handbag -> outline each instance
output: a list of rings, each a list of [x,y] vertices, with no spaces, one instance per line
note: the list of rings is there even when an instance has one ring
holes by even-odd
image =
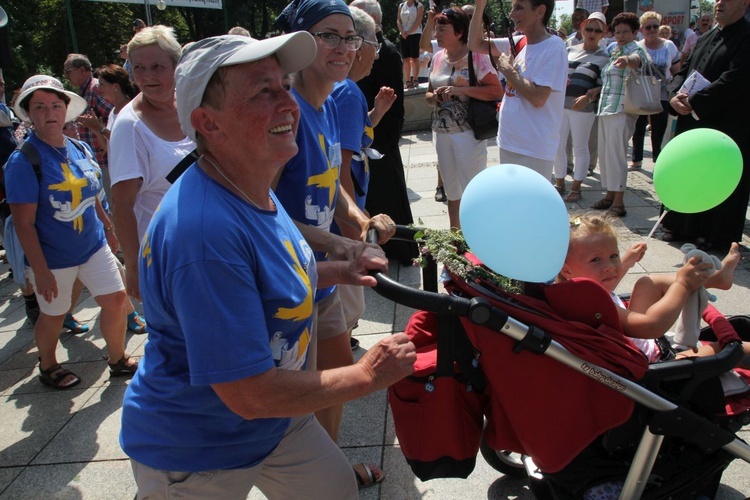
[[[498,121],[497,100],[486,101],[469,97],[467,121],[474,133],[475,139],[480,140],[485,140],[497,136],[498,128]],[[473,66],[473,61],[472,52],[469,51],[468,58],[469,80],[470,86],[477,86],[477,81]]]
[[[625,86],[625,97],[624,110],[626,114],[641,115],[649,115],[661,113],[663,110],[661,103],[661,94],[662,82],[656,75],[651,64],[647,64],[644,70],[631,70],[626,79]]]

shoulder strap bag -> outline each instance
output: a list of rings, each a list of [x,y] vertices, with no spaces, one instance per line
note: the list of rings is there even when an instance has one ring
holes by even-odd
[[[625,113],[636,115],[649,115],[661,113],[663,111],[661,103],[661,95],[662,81],[656,76],[651,63],[647,64],[642,64],[643,69],[631,70],[626,78],[625,87],[625,100],[624,109]]]

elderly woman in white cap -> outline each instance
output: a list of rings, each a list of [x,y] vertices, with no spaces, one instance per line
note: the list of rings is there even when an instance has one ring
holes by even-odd
[[[85,110],[86,102],[76,94],[66,91],[57,79],[44,75],[35,75],[25,82],[14,109],[20,118],[33,124],[34,130],[27,142],[37,152],[40,162],[40,174],[36,174],[32,161],[23,151],[17,151],[11,156],[5,169],[6,189],[18,238],[24,251],[26,260],[26,274],[36,294],[42,311],[33,331],[39,352],[41,382],[57,389],[70,388],[81,380],[56,362],[56,349],[64,318],[71,305],[71,291],[77,278],[86,285],[102,309],[100,327],[108,349],[112,376],[133,374],[138,364],[126,355],[124,348],[125,326],[124,305],[126,297],[115,258],[109,246],[118,247],[111,223],[97,196],[101,187],[91,155],[82,143],[74,143],[63,134],[63,126]]]
[[[313,298],[316,287],[341,283],[372,286],[375,280],[366,274],[368,268],[386,269],[383,251],[369,246],[357,259],[316,263],[313,253],[270,187],[275,176],[297,150],[295,136],[299,123],[299,109],[288,88],[287,76],[313,61],[317,47],[312,35],[303,32],[257,41],[247,37],[228,35],[201,40],[186,48],[176,70],[177,109],[182,130],[196,141],[200,157],[167,192],[142,241],[140,255],[141,288],[150,336],[139,370],[124,395],[120,444],[131,459],[140,498],[163,498],[166,494],[196,498],[244,498],[256,486],[269,498],[358,499],[357,482],[348,461],[311,413],[378,390],[411,373],[415,357],[414,347],[402,333],[379,341],[356,365],[316,372],[306,365],[312,355]]]

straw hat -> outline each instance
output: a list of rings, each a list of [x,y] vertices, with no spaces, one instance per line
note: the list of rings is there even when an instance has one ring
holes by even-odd
[[[88,105],[84,99],[75,93],[65,90],[61,82],[57,79],[48,75],[34,75],[25,81],[20,94],[16,100],[13,110],[18,117],[29,124],[31,121],[26,111],[20,105],[34,92],[38,90],[48,90],[68,96],[71,99],[67,106],[67,111],[65,121],[68,122],[74,120],[85,111]]]

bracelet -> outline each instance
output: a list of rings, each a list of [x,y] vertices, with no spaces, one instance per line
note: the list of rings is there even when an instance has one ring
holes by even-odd
[[[104,228],[104,232],[105,234],[109,232],[114,229],[114,226],[110,224],[110,225]]]

